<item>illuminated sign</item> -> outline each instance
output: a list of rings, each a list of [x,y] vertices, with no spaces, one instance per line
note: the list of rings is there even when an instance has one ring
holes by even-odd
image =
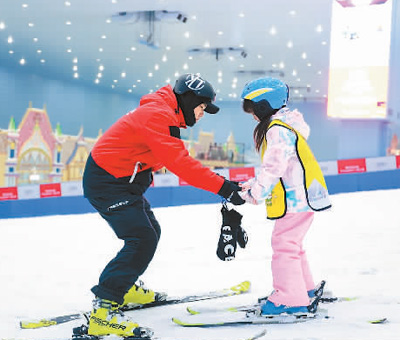
[[[370,118],[386,118],[386,104],[388,88],[389,63],[391,30],[392,0],[334,0],[332,10],[331,39],[328,104],[328,117],[357,119]]]

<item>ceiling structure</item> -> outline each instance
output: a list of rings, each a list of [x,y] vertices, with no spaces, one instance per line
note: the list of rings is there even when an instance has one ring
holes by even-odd
[[[146,0],[0,0],[0,66],[32,72],[44,77],[104,88],[108,90],[135,96],[140,96],[154,91],[168,83],[173,84],[176,78],[183,73],[199,73],[212,83],[217,93],[217,100],[239,100],[241,91],[246,81],[263,76],[279,77],[291,87],[291,100],[325,100],[328,88],[330,21],[332,0],[259,0],[248,3],[242,0]]]

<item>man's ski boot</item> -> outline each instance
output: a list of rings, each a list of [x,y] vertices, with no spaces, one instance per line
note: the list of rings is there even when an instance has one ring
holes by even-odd
[[[154,302],[166,300],[167,294],[163,293],[155,292],[152,290],[145,288],[143,282],[139,280],[137,285],[136,282],[128,291],[124,297],[124,301],[122,305],[122,309],[129,309],[129,307],[133,307],[139,305],[149,304]]]
[[[153,332],[149,329],[141,327],[123,314],[118,303],[104,299],[96,298],[93,302],[93,309],[89,316],[88,327],[82,326],[74,330],[73,340],[96,340],[108,335],[114,335],[132,340],[135,339],[151,339]]]

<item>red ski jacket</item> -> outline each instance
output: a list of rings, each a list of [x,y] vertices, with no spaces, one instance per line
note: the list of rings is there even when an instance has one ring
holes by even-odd
[[[179,128],[186,128],[183,113],[179,107],[171,86],[168,85],[151,94],[142,97],[138,108],[128,113],[115,122],[98,140],[91,152],[93,158],[96,164],[117,178],[133,175],[137,172],[149,169],[156,171],[165,166],[170,171],[191,185],[217,194],[224,182],[224,178],[216,174],[193,158],[189,154],[180,138]]]

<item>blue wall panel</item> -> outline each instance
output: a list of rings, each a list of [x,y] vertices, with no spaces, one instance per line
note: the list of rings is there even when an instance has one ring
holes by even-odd
[[[0,218],[14,218],[53,215],[74,214],[88,213],[95,211],[84,197],[80,196],[66,197],[48,198],[25,200],[0,201]],[[364,191],[400,188],[400,169],[390,171],[330,176],[325,177],[330,194]],[[200,189],[188,186],[183,187],[169,187],[149,188],[145,196],[150,202],[153,208],[158,207],[177,206],[182,205],[215,203],[222,202],[219,196]]]

